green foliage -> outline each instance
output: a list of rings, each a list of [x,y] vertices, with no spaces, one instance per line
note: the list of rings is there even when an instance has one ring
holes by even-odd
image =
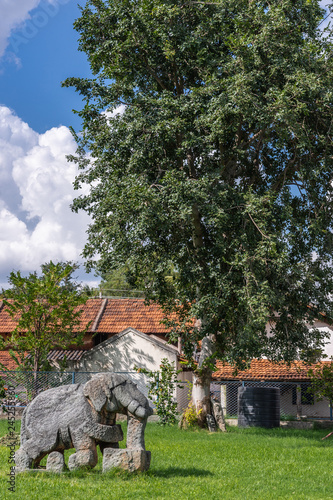
[[[307,359],[323,347],[322,333],[307,330],[319,311],[331,312],[333,287],[332,246],[333,144],[331,138],[333,79],[332,41],[317,29],[324,13],[318,1],[296,0],[257,2],[222,0],[218,2],[184,2],[180,0],[87,0],[75,25],[79,35],[79,49],[87,54],[94,78],[69,78],[63,85],[75,87],[86,103],[79,113],[83,124],[82,132],[75,135],[78,145],[77,155],[69,157],[82,169],[74,187],[89,186],[89,191],[75,200],[73,210],[86,210],[92,217],[84,253],[90,268],[99,257],[99,268],[106,272],[126,265],[132,277],[144,283],[146,300],[158,301],[167,313],[178,313],[169,317],[174,339],[181,334],[184,351],[191,359],[194,342],[211,334],[215,337],[214,349],[208,354],[241,364],[244,360],[264,356],[277,360]],[[267,336],[265,327],[276,312],[271,336]],[[176,269],[173,279],[165,279],[166,269]],[[193,328],[192,318],[201,320],[200,328]],[[122,104],[124,113],[114,112]]]
[[[61,280],[60,286],[66,289],[71,292],[78,291],[82,291],[80,284],[76,282],[74,277],[71,275],[78,270],[80,266],[75,262],[70,261],[64,262],[61,261],[57,263],[57,272],[60,274],[63,270],[63,276]],[[41,265],[42,275],[48,275],[54,271],[54,265],[52,261],[50,261]]]
[[[128,277],[128,270],[126,266],[124,266],[105,273],[100,273],[102,280],[99,286],[100,290],[104,296],[121,297],[125,296],[140,297],[144,297],[144,292],[138,288],[138,284],[131,282],[130,277]]]
[[[182,429],[187,429],[193,427],[199,428],[198,420],[202,412],[202,408],[197,411],[195,405],[191,399],[191,396],[193,388],[193,383],[188,381],[187,383],[188,387],[188,405],[182,414],[180,420],[179,427]]]
[[[326,362],[319,365],[315,369],[310,369],[308,373],[310,377],[311,381],[311,385],[309,388],[309,392],[314,393],[319,401],[325,398],[332,402],[333,400],[333,361],[331,362]]]
[[[5,383],[3,379],[1,377],[0,379],[0,400],[4,399],[6,396],[6,392]],[[5,406],[1,405],[2,409],[4,409],[4,407]]]
[[[200,409],[197,413],[194,403],[190,401],[187,408],[185,410],[182,415],[182,428],[186,428],[196,426],[198,426],[198,417],[199,419],[201,412],[202,414],[202,409]]]
[[[156,371],[151,371],[141,368],[137,369],[138,372],[146,374],[151,378],[148,396],[155,399],[156,412],[159,417],[159,423],[162,425],[171,425],[177,423],[177,403],[174,399],[174,393],[177,387],[183,387],[179,385],[180,382],[177,377],[181,370],[176,370],[173,364],[169,362],[167,358],[163,358],[161,361],[160,370]]]
[[[53,348],[65,348],[71,345],[81,343],[88,326],[82,330],[80,323],[82,310],[78,307],[87,300],[79,291],[77,287],[71,283],[72,272],[77,268],[70,263],[61,263],[55,264],[51,262],[42,266],[42,273],[39,277],[35,271],[24,278],[19,271],[11,273],[8,281],[12,288],[2,291],[4,305],[6,306],[9,314],[16,322],[16,326],[11,335],[3,344],[4,349],[10,347],[10,354],[21,369],[38,371],[48,369],[49,365],[46,354]],[[27,352],[31,356],[26,356]]]

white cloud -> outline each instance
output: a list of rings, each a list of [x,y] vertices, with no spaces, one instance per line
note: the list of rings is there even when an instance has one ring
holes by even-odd
[[[111,112],[107,110],[102,112],[102,114],[104,114],[107,120],[111,118],[118,116],[116,115],[121,115],[125,113],[126,107],[124,104],[121,104]],[[109,125],[109,122],[108,123]]]
[[[70,211],[70,203],[77,194],[71,186],[77,172],[75,165],[67,162],[65,155],[75,153],[76,146],[68,128],[64,127],[53,128],[42,135],[37,133],[5,107],[0,107],[0,277],[6,277],[12,269],[26,271],[39,270],[40,265],[48,260],[78,260],[85,241],[85,232],[90,218],[84,213],[75,214]]]

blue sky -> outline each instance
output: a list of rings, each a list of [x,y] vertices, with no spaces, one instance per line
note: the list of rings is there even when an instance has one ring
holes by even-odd
[[[69,206],[75,194],[72,185],[76,172],[75,167],[66,161],[65,155],[75,151],[75,144],[69,131],[69,125],[80,130],[80,120],[71,110],[81,108],[81,98],[72,89],[61,88],[61,81],[70,76],[87,76],[91,73],[85,55],[77,50],[77,33],[73,28],[73,22],[80,15],[76,0],[0,0],[0,202],[0,285],[5,286],[9,273],[13,270],[20,270],[26,273],[40,269],[41,264],[49,260],[69,260],[82,261],[80,256],[85,240],[85,234],[89,221],[87,214],[73,214]],[[86,282],[97,282],[93,274],[86,276],[81,265],[80,279]]]
[[[65,156],[75,152],[75,144],[68,128],[72,125],[79,132],[81,123],[71,109],[81,109],[81,98],[71,89],[61,88],[61,81],[70,76],[90,76],[89,67],[84,53],[78,52],[77,35],[72,23],[80,14],[76,3],[84,4],[84,0],[0,0],[0,287],[6,285],[7,278],[12,270],[20,270],[25,273],[40,269],[41,264],[48,261],[71,260],[82,262],[80,255],[86,239],[86,230],[90,220],[85,213],[75,214],[71,212],[70,205],[75,195],[72,185],[77,169],[67,162]],[[85,283],[96,284],[95,275],[86,276],[82,270],[80,277]],[[324,6],[329,2],[325,0],[320,3]]]
[[[8,40],[7,48],[0,67],[0,103],[13,109],[20,118],[29,124],[35,131],[42,133],[54,126],[63,125],[67,126],[72,125],[79,126],[78,118],[72,112],[72,108],[79,109],[81,105],[81,98],[71,89],[61,88],[61,83],[66,77],[79,75],[86,76],[90,74],[85,54],[77,50],[78,33],[73,29],[73,22],[80,14],[76,0],[60,0],[50,4],[47,0],[43,0],[38,7],[30,12],[30,18],[20,27],[12,32]],[[24,0],[18,0],[23,4]]]

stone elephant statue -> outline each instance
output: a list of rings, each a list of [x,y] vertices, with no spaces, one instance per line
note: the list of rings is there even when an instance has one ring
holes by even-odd
[[[71,470],[83,467],[94,468],[98,461],[96,446],[99,445],[102,452],[107,448],[119,448],[119,443],[123,438],[121,426],[115,424],[117,413],[126,414],[128,423],[127,438],[127,449],[132,450],[145,450],[144,432],[148,416],[153,412],[146,397],[141,393],[133,382],[121,375],[113,373],[104,373],[93,376],[87,383],[61,386],[47,390],[38,395],[27,407],[23,413],[21,427],[21,445],[15,454],[16,470],[21,472],[38,466],[42,458],[51,453],[58,458],[62,453],[62,461],[65,449],[75,448],[76,452],[70,456],[67,467]]]

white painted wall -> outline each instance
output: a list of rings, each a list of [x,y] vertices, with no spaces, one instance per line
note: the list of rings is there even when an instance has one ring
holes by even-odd
[[[325,348],[323,352],[323,359],[329,360],[333,355],[333,326],[328,325],[328,324],[321,321],[315,321],[313,326],[309,326],[309,329],[315,328],[324,333],[327,333],[328,335],[327,339],[325,341]],[[266,328],[266,332],[268,337],[271,337],[273,335],[272,330],[272,324],[268,323],[267,322]]]
[[[91,349],[84,354],[76,371],[92,371],[96,372],[103,371],[112,371],[116,372],[121,371],[134,371],[134,366],[151,370],[158,370],[162,359],[166,358],[177,367],[177,357],[178,353],[177,349],[167,344],[163,345],[162,341],[154,339],[133,329],[129,328],[123,332],[103,342],[97,346]]]
[[[329,401],[325,399],[319,402],[315,397],[314,405],[310,405],[302,404],[302,408],[301,415],[310,418],[330,418],[330,410]],[[292,404],[292,388],[287,392],[281,395],[281,399],[280,401],[282,410],[285,415],[297,416],[297,406],[294,404]]]
[[[135,372],[134,366],[152,371],[159,370],[163,358],[167,358],[170,363],[174,364],[176,369],[180,368],[178,361],[178,349],[155,337],[146,335],[132,328],[128,328],[123,332],[103,342],[85,353],[82,357],[80,362],[76,364],[75,371],[80,372],[103,372],[107,371],[118,372],[131,372],[126,374],[138,387],[146,396],[148,395],[149,379],[144,374]],[[185,380],[192,380],[192,372],[181,372],[178,377],[184,384],[182,388],[175,387],[174,396],[178,404],[178,411],[182,411],[187,405],[188,386]]]

